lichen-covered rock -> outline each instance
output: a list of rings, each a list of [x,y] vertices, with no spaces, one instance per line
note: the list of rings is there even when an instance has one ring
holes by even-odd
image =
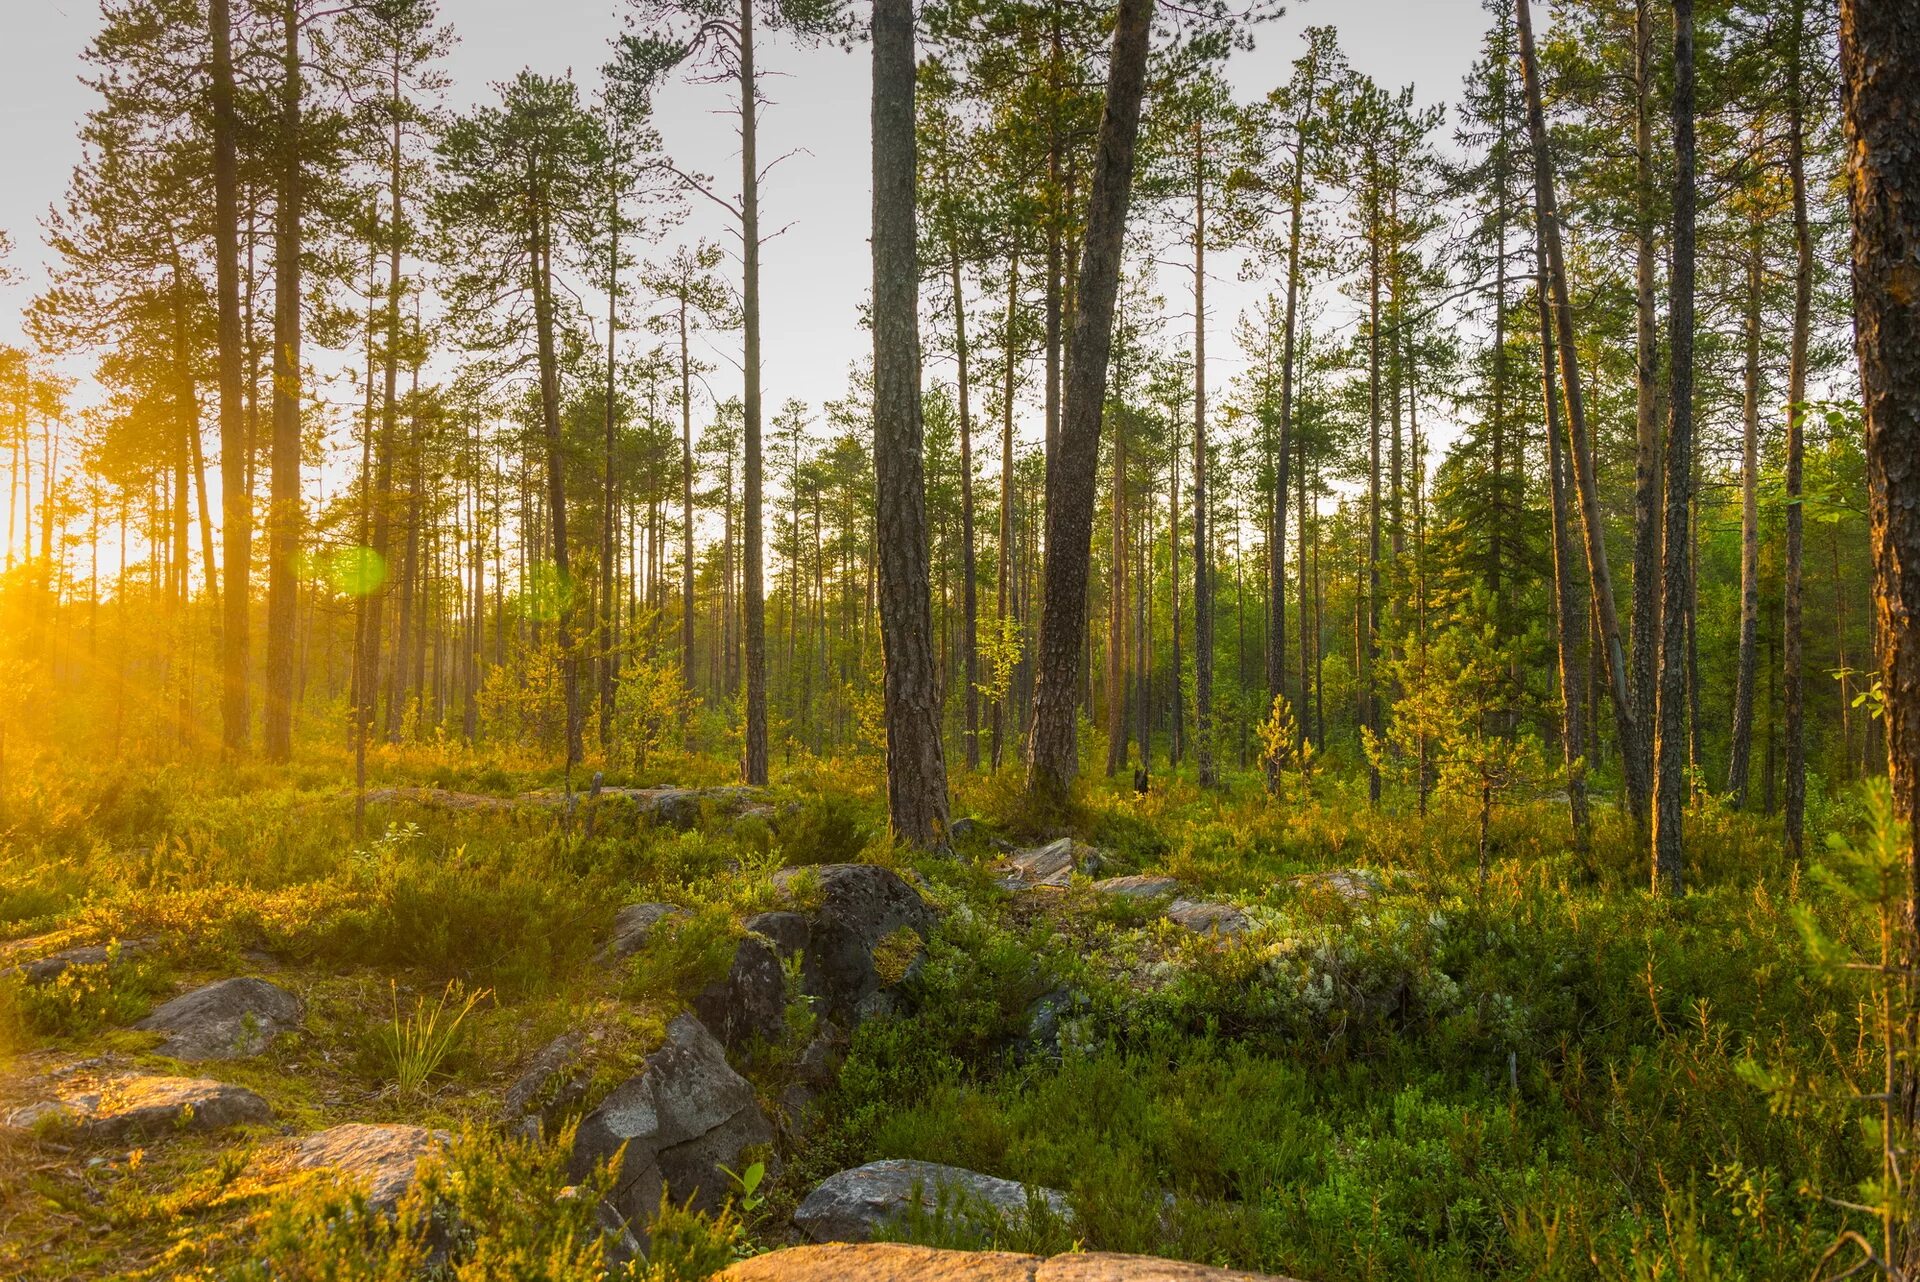
[[[1007,857],[999,882],[1005,889],[1019,889],[1039,886],[1065,887],[1075,872],[1095,877],[1108,862],[1099,850],[1069,837],[1063,837],[1045,845],[1016,851]]]
[[[879,1282],[1288,1282],[1278,1278],[1153,1257],[1102,1253],[1066,1254],[1049,1258],[1008,1252],[948,1250],[896,1243],[836,1243],[788,1248],[741,1261],[716,1276],[716,1282]]]
[[[743,1151],[772,1143],[773,1131],[757,1104],[752,1087],[728,1065],[723,1047],[695,1017],[683,1014],[669,1024],[666,1043],[647,1058],[641,1072],[614,1088],[579,1124],[571,1157],[572,1178],[578,1181],[625,1146],[625,1157],[610,1201],[622,1216],[643,1224],[658,1208],[663,1186],[677,1202],[691,1198],[696,1209],[717,1210],[731,1189],[721,1164],[739,1170]]]
[[[52,1128],[86,1140],[103,1141],[159,1135],[174,1131],[208,1131],[268,1121],[272,1111],[264,1099],[248,1089],[211,1080],[161,1076],[141,1076],[118,1079],[91,1091],[70,1094],[17,1109],[5,1119],[7,1127],[18,1130]]]
[[[771,941],[752,932],[738,939],[729,972],[694,996],[691,1003],[696,1015],[729,1049],[739,1050],[756,1041],[767,1043],[777,1041],[784,1031],[786,1006],[785,976],[780,955]]]
[[[1364,868],[1328,870],[1296,876],[1290,880],[1291,887],[1306,894],[1328,896],[1349,903],[1362,903],[1371,901],[1379,896],[1384,888],[1379,874]]]
[[[239,977],[212,983],[169,1001],[132,1026],[137,1030],[169,1033],[157,1049],[162,1054],[189,1061],[239,1057],[260,1053],[277,1034],[299,1024],[305,1009],[299,997],[271,983],[257,978]]]
[[[1026,1218],[1030,1191],[1020,1183],[956,1167],[908,1159],[886,1159],[836,1173],[810,1192],[793,1214],[794,1225],[817,1242],[866,1241],[878,1230],[897,1221],[917,1202],[929,1211],[939,1208],[961,1220],[1011,1222]],[[1064,1193],[1038,1187],[1032,1191],[1058,1217],[1070,1214]]]
[[[1145,874],[1134,874],[1109,878],[1097,881],[1092,885],[1095,891],[1102,894],[1137,899],[1151,899],[1177,895],[1181,885],[1177,879],[1163,875]]]
[[[152,942],[146,939],[132,939],[105,945],[84,945],[63,950],[21,965],[15,969],[28,983],[37,984],[51,982],[73,967],[110,965],[116,959],[129,960],[149,950]]]
[[[1199,934],[1226,937],[1243,934],[1250,930],[1252,923],[1244,911],[1230,904],[1199,901],[1181,898],[1174,901],[1168,908],[1166,914],[1169,920]]]
[[[775,886],[788,896],[807,923],[802,969],[803,992],[817,1000],[823,1014],[850,1027],[891,1007],[890,994],[918,965],[919,947],[931,932],[936,914],[915,889],[888,869],[862,864],[831,864],[781,870],[775,877]]]
[[[585,1056],[591,1043],[600,1039],[599,1029],[570,1032],[558,1036],[531,1057],[517,1079],[509,1086],[503,1101],[502,1117],[506,1124],[529,1138],[540,1139],[551,1129],[552,1122],[583,1102],[590,1078]]]
[[[685,910],[674,904],[649,902],[624,906],[616,912],[612,939],[599,955],[599,959],[604,962],[617,961],[629,957],[644,947],[656,929],[665,921],[685,915]]]
[[[293,1145],[293,1164],[297,1169],[330,1171],[363,1192],[373,1210],[391,1212],[415,1181],[421,1159],[450,1141],[449,1134],[419,1126],[348,1123],[303,1137]]]

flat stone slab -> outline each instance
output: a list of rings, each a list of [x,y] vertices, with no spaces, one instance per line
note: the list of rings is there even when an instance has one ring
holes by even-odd
[[[120,959],[130,959],[150,949],[151,940],[135,939],[107,945],[85,945],[67,949],[21,965],[15,969],[30,983],[39,984],[55,980],[69,969],[79,966],[107,966],[113,959],[116,947]]]
[[[1325,871],[1300,875],[1290,879],[1290,885],[1299,891],[1331,895],[1350,903],[1369,902],[1378,897],[1384,889],[1381,877],[1370,869],[1350,868]]]
[[[306,1136],[295,1143],[292,1162],[296,1169],[329,1171],[364,1190],[371,1208],[390,1213],[415,1181],[420,1160],[451,1140],[447,1133],[418,1126],[348,1123]]]
[[[716,1282],[889,1282],[1290,1282],[1286,1279],[1154,1257],[1103,1253],[1065,1254],[1050,1258],[1009,1252],[948,1250],[894,1243],[839,1243],[788,1248],[741,1261],[717,1275]]]
[[[188,1061],[241,1057],[260,1053],[278,1033],[298,1025],[305,1007],[297,996],[265,980],[241,977],[219,981],[170,1000],[133,1025],[136,1030],[165,1032],[170,1035],[157,1049],[161,1054]]]
[[[1028,1188],[1017,1182],[956,1167],[909,1159],[886,1159],[836,1173],[811,1191],[794,1213],[793,1224],[817,1242],[864,1242],[879,1229],[903,1216],[917,1199],[929,1212],[943,1206],[957,1214],[996,1217],[1003,1222],[1024,1218],[1029,1205]],[[1070,1214],[1066,1196],[1055,1189],[1034,1189],[1058,1217]]]
[[[1239,908],[1230,904],[1182,899],[1177,899],[1168,907],[1166,915],[1169,920],[1198,934],[1227,937],[1244,934],[1252,928],[1251,919]]]
[[[1063,837],[1041,846],[1019,850],[1007,856],[999,883],[1004,889],[1019,889],[1038,886],[1065,887],[1076,870],[1093,876],[1103,862],[1100,852],[1093,847],[1070,837]]]
[[[94,1090],[28,1105],[5,1118],[7,1127],[20,1130],[49,1126],[91,1140],[116,1140],[133,1136],[151,1136],[173,1131],[210,1131],[238,1125],[268,1122],[272,1111],[264,1099],[248,1089],[207,1079],[158,1076],[121,1078]]]
[[[1093,889],[1099,893],[1137,899],[1149,899],[1176,895],[1180,888],[1179,880],[1163,875],[1135,874],[1104,879],[1093,883]]]

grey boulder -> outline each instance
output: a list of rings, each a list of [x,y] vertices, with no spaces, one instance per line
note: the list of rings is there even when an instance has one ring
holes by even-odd
[[[328,1171],[364,1192],[371,1209],[390,1214],[415,1180],[421,1159],[450,1141],[449,1134],[418,1126],[347,1123],[303,1137],[294,1144],[293,1163],[297,1169]]]
[[[1177,879],[1163,875],[1143,874],[1134,874],[1104,879],[1094,883],[1093,888],[1096,892],[1106,895],[1135,899],[1151,899],[1176,895],[1181,886]]]
[[[615,915],[612,940],[598,956],[602,962],[617,961],[630,956],[644,947],[654,932],[663,922],[686,915],[685,910],[674,904],[652,902],[624,906]]]
[[[1025,1218],[1029,1209],[1029,1189],[1017,1182],[951,1166],[909,1159],[886,1159],[836,1173],[811,1191],[794,1212],[793,1224],[815,1242],[857,1242],[869,1240],[876,1231],[898,1222],[916,1202],[930,1213],[936,1210],[970,1221],[1014,1222]],[[1071,1214],[1066,1196],[1055,1189],[1033,1188],[1033,1193],[1053,1215],[1063,1218]]]
[[[917,967],[920,950],[937,920],[934,911],[914,888],[889,869],[863,864],[832,864],[781,870],[774,878],[776,887],[793,900],[806,925],[802,967],[803,991],[819,1003],[825,1016],[850,1027],[893,1006],[893,990]]]
[[[1181,898],[1169,905],[1166,914],[1169,920],[1198,934],[1225,937],[1241,935],[1250,930],[1253,925],[1246,913],[1234,905]]]
[[[780,1039],[785,1027],[786,991],[781,955],[772,941],[751,932],[739,939],[727,974],[694,996],[691,1003],[696,1016],[731,1050],[740,1050],[755,1042],[772,1043]]]
[[[140,955],[151,947],[151,940],[133,939],[107,945],[85,945],[63,950],[17,967],[17,971],[29,984],[49,983],[73,967],[104,967],[117,958],[124,960]]]
[[[301,999],[274,984],[255,978],[232,978],[207,985],[167,1002],[132,1026],[137,1030],[169,1033],[158,1052],[177,1059],[192,1061],[246,1056],[260,1053],[277,1034],[298,1024],[305,1010]]]
[[[616,1211],[627,1220],[644,1223],[658,1210],[663,1189],[679,1203],[691,1198],[695,1209],[713,1212],[726,1201],[731,1184],[721,1165],[739,1170],[744,1150],[772,1144],[773,1130],[757,1105],[753,1088],[728,1065],[723,1047],[694,1016],[683,1014],[669,1023],[666,1043],[646,1059],[641,1072],[616,1087],[578,1125],[571,1156],[571,1177],[577,1181],[625,1148],[618,1179],[609,1199]]]

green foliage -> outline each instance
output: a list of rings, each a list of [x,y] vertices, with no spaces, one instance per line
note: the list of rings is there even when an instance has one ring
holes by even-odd
[[[463,991],[457,981],[450,981],[430,1008],[424,995],[417,995],[411,1012],[401,1010],[397,985],[391,986],[392,1016],[388,1023],[373,1030],[375,1046],[385,1068],[403,1096],[416,1095],[461,1045],[463,1024],[476,1005],[492,995],[489,990]]]
[[[873,836],[874,828],[865,810],[843,793],[816,793],[807,797],[792,813],[782,816],[776,824],[775,833],[782,862],[790,867],[856,861]]]

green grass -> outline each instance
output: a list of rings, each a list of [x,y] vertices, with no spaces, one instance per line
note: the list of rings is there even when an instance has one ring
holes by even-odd
[[[1772,825],[1708,805],[1689,819],[1689,893],[1654,901],[1624,823],[1600,810],[1593,876],[1569,852],[1564,810],[1547,801],[1512,804],[1495,815],[1492,876],[1478,888],[1473,815],[1441,804],[1422,820],[1401,797],[1370,813],[1359,783],[1330,772],[1278,805],[1246,777],[1213,794],[1161,775],[1145,798],[1097,782],[1079,797],[1065,827],[1109,851],[1117,869],[1174,874],[1194,893],[1245,904],[1256,930],[1225,948],[1160,922],[1154,908],[1077,889],[1042,899],[998,890],[983,837],[950,862],[888,848],[874,762],[800,761],[775,799],[801,798],[772,822],[709,819],[690,832],[608,821],[591,836],[545,815],[376,806],[359,836],[343,775],[324,765],[236,771],[58,766],[43,758],[14,794],[12,827],[0,839],[0,944],[35,937],[34,952],[116,938],[154,938],[156,950],[36,988],[0,979],[0,1047],[31,1053],[31,1069],[109,1051],[135,1066],[160,1067],[122,1028],[181,983],[260,972],[307,998],[306,1029],[216,1074],[262,1092],[291,1132],[352,1120],[407,1120],[471,1133],[410,1221],[417,1228],[469,1215],[459,1259],[553,1263],[547,1277],[591,1276],[562,1243],[574,1215],[553,1148],[526,1148],[494,1132],[501,1092],[533,1050],[568,1029],[602,1029],[595,1093],[629,1072],[685,1000],[724,970],[743,917],[772,904],[776,869],[864,857],[916,872],[944,917],[922,950],[884,957],[920,1005],[914,1015],[861,1028],[815,1129],[747,1209],[716,1222],[674,1211],[645,1277],[695,1279],[741,1252],[790,1240],[786,1217],[815,1180],[880,1156],[928,1158],[1065,1190],[1075,1217],[992,1224],[956,1205],[908,1217],[896,1234],[934,1244],[1147,1251],[1310,1279],[1805,1276],[1839,1232],[1868,1220],[1842,1208],[1879,1169],[1862,1110],[1845,1097],[1874,1080],[1881,1048],[1862,979],[1811,963],[1798,919],[1856,950],[1872,945],[1871,913],[1783,857]],[[338,1229],[348,1195],[262,1173],[256,1140],[194,1136],[154,1141],[137,1161],[122,1152],[53,1160],[17,1139],[0,1156],[0,1272],[12,1276],[264,1276],[400,1277],[417,1262],[414,1238]],[[383,752],[381,779],[505,795],[559,783],[555,774]],[[1003,775],[955,781],[955,809],[1016,840],[1052,833]],[[688,908],[624,968],[594,963],[620,905],[652,899]],[[1016,1053],[1036,998],[1073,992],[1058,1059]],[[1372,868],[1386,889],[1366,904],[1292,884],[1299,873]],[[768,1100],[779,1096],[804,1038],[742,1066]],[[1843,797],[1812,808],[1822,832],[1859,833],[1860,806]],[[1768,1074],[1813,1088],[1792,1101],[1766,1091]]]

